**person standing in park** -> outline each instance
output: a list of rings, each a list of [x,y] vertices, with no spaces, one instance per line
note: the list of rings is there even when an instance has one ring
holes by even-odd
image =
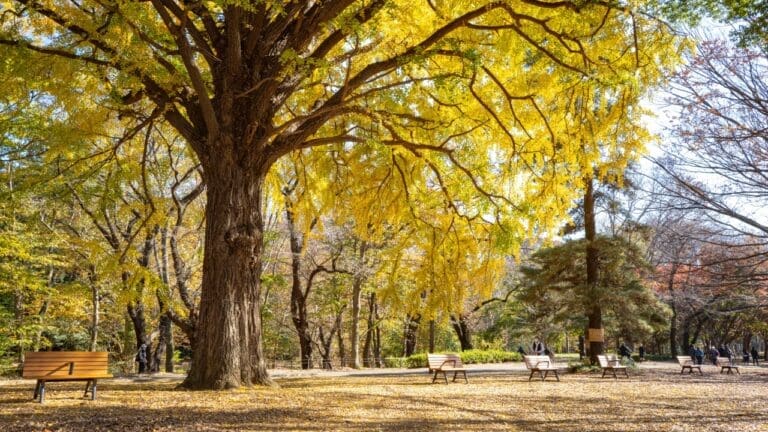
[[[544,346],[542,342],[537,338],[539,337],[535,338],[533,343],[532,346],[532,353],[535,355],[543,355],[544,353]]]
[[[708,352],[709,358],[713,365],[717,366],[717,359],[719,355],[719,352],[717,348],[713,345],[711,345],[709,350]]]
[[[645,349],[643,344],[642,344],[638,347],[639,361],[644,361],[645,359]]]
[[[139,363],[138,374],[147,373],[147,343],[142,343],[136,355],[135,361]]]
[[[703,351],[697,346],[693,348],[693,357],[697,365],[702,365],[703,361],[704,355]]]
[[[752,361],[753,365],[758,366],[759,364],[759,358],[758,360],[759,354],[755,346],[754,345],[751,349],[751,353]]]
[[[744,364],[748,364],[750,359],[750,353],[748,352],[746,347],[745,347],[742,354],[743,362]]]

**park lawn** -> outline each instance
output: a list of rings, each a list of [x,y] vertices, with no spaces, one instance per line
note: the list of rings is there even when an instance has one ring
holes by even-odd
[[[768,369],[743,367],[742,375],[721,375],[711,366],[703,376],[681,375],[671,363],[668,368],[632,371],[630,379],[601,379],[599,374],[564,374],[561,382],[528,382],[525,372],[468,373],[470,383],[431,384],[429,375],[319,377],[278,379],[279,388],[259,388],[217,392],[176,390],[178,381],[157,382],[105,381],[100,385],[98,401],[82,400],[81,383],[55,383],[49,386],[44,405],[30,401],[35,382],[0,382],[0,431],[155,431],[338,430],[342,431],[461,430],[552,431],[768,431]]]

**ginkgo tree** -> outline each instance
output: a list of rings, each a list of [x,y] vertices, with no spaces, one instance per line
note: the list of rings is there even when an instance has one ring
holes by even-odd
[[[276,160],[292,151],[333,144],[351,147],[371,141],[370,152],[387,155],[398,163],[394,174],[408,189],[421,187],[441,196],[458,217],[481,220],[503,227],[510,245],[538,230],[554,227],[573,195],[567,181],[578,173],[545,169],[554,160],[570,159],[576,153],[580,143],[558,138],[562,129],[546,109],[546,101],[562,88],[596,80],[607,86],[635,86],[640,81],[653,81],[675,56],[675,41],[666,26],[642,12],[640,3],[592,1],[429,1],[418,3],[400,0],[336,1],[215,1],[191,3],[171,0],[126,3],[107,1],[16,0],[4,2],[0,11],[0,44],[71,60],[99,77],[111,96],[103,101],[124,116],[135,112],[161,117],[179,132],[200,160],[206,185],[205,250],[197,345],[186,385],[192,388],[220,389],[270,381],[263,358],[259,309],[264,223],[262,213],[265,177]]]

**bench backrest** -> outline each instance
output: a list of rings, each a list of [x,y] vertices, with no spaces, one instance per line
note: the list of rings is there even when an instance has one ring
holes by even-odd
[[[727,357],[717,357],[717,359],[716,361],[718,366],[730,366],[731,364],[731,359],[730,359]]]
[[[605,368],[611,366],[611,364],[615,365],[619,363],[619,361],[616,355],[608,354],[610,355],[598,355],[597,358],[599,363],[602,368]]]
[[[690,356],[676,356],[677,360],[681,366],[694,365],[694,361],[692,360]]]
[[[550,357],[545,355],[524,355],[524,361],[527,369],[532,369],[542,367],[548,368],[554,366]]]
[[[29,352],[25,353],[25,358],[22,374],[23,378],[33,378],[48,377],[53,378],[99,376],[108,374],[108,352],[57,351],[50,351],[48,352]]]
[[[430,371],[432,371],[440,368],[444,365],[454,367],[463,367],[460,356],[457,354],[435,354],[429,353],[427,355],[428,363],[428,367]]]

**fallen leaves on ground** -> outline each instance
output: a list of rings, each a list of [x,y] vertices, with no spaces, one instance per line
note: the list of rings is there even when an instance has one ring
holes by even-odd
[[[469,373],[469,383],[431,384],[431,377],[427,375],[320,377],[278,379],[279,388],[250,388],[219,392],[178,390],[178,380],[143,382],[119,379],[101,382],[96,402],[81,398],[83,386],[78,383],[52,383],[47,386],[46,402],[42,405],[31,401],[34,382],[0,382],[0,431],[248,431],[265,430],[340,431],[495,430],[518,431],[768,431],[768,415],[765,398],[768,381],[768,371],[759,367],[739,375],[718,374],[714,369],[702,376],[682,374],[671,363],[668,368],[642,369],[631,374],[629,379],[600,378],[600,374],[564,374],[561,381],[528,381],[528,374],[521,371]]]

